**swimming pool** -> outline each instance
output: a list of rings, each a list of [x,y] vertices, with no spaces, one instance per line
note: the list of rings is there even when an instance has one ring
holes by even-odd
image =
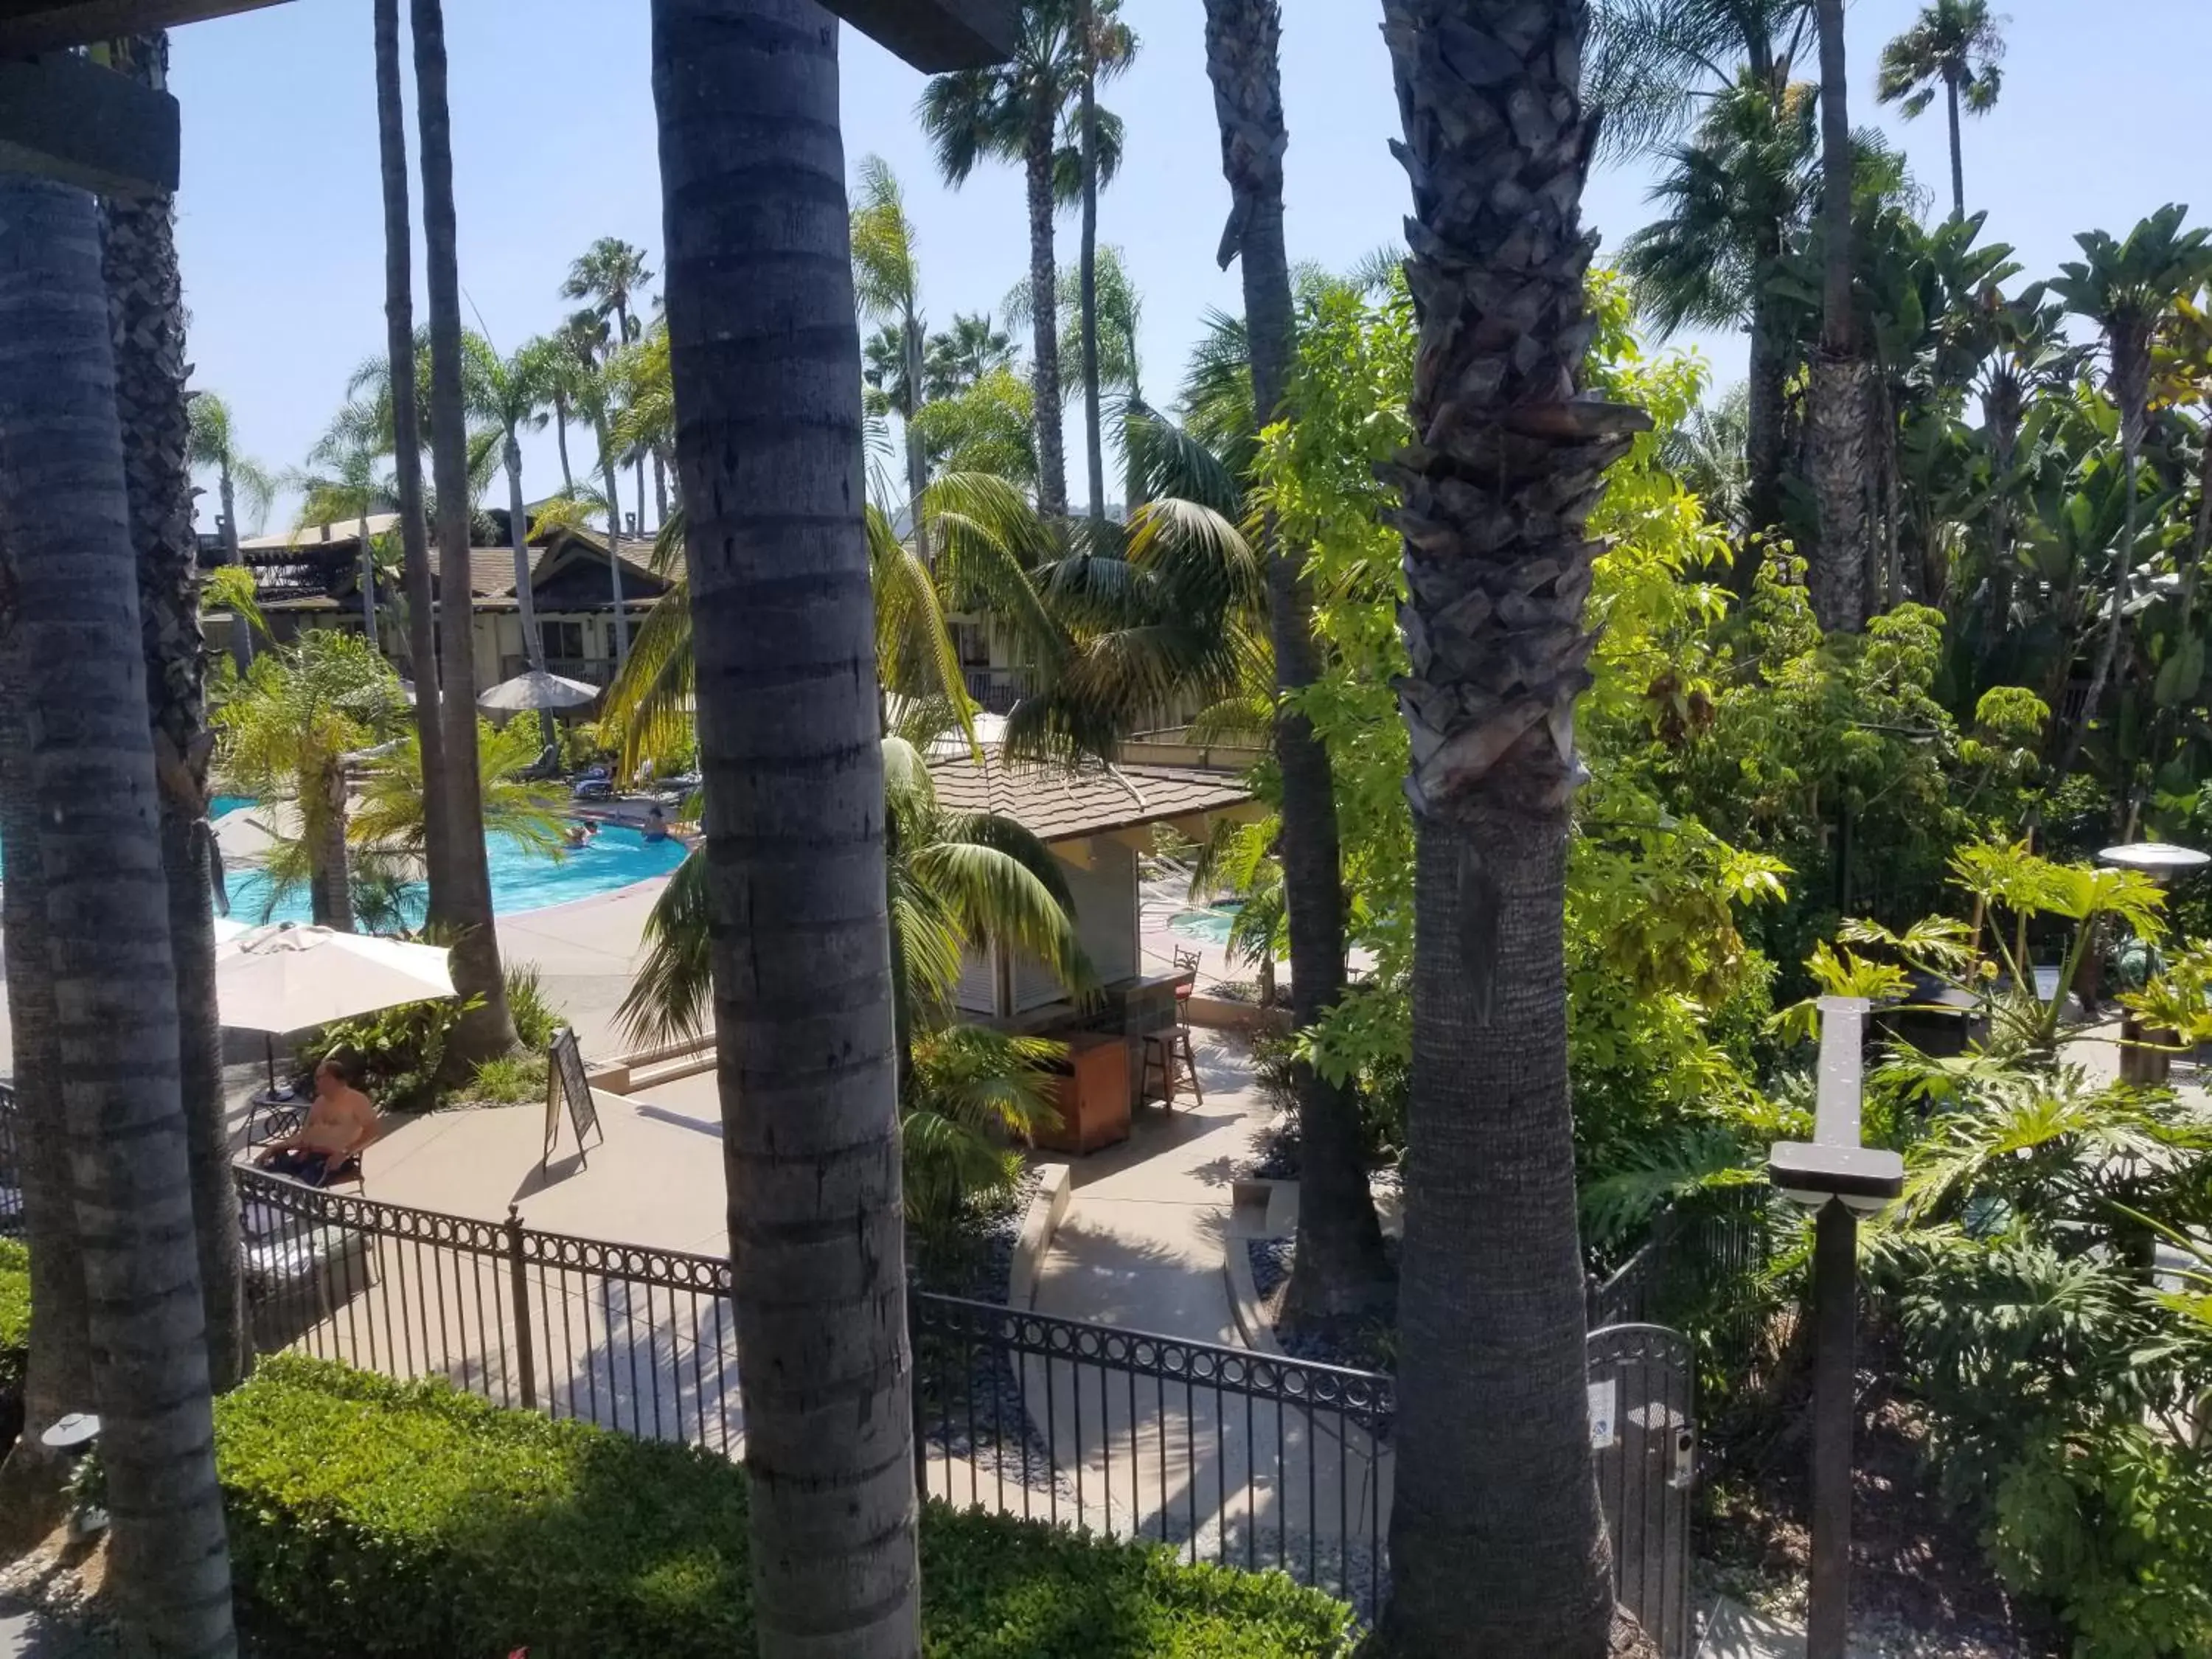
[[[1242,900],[1225,900],[1208,908],[1176,913],[1168,921],[1169,931],[1185,938],[1217,945],[1227,945]]]
[[[589,843],[555,859],[496,833],[487,837],[494,912],[503,915],[534,910],[604,893],[673,872],[687,854],[684,843],[672,839],[648,842],[639,831],[608,825]],[[259,871],[244,870],[231,874],[228,882],[233,918],[255,925],[264,920],[307,921],[311,914],[309,897],[304,884],[289,894],[264,917],[269,896],[269,882]],[[410,925],[420,924],[426,896],[422,886],[410,887],[404,903]]]

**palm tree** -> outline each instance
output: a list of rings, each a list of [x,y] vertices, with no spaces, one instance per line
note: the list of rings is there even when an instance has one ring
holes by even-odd
[[[933,402],[974,387],[996,369],[1011,367],[1016,357],[1008,336],[994,326],[990,314],[955,313],[951,330],[931,336],[927,342],[924,382],[925,398]]]
[[[528,661],[534,671],[545,670],[544,650],[535,617],[520,434],[544,428],[557,374],[557,347],[543,339],[527,343],[511,358],[502,359],[487,339],[472,332],[464,334],[465,398],[471,416],[494,425],[501,435],[501,458],[508,487],[510,544],[513,550],[520,624]],[[540,712],[541,742],[550,745],[556,741],[550,710]]]
[[[453,883],[445,895],[432,884],[429,921],[451,930],[454,939],[449,955],[455,990],[465,1008],[447,1051],[453,1065],[467,1065],[508,1051],[516,1041],[498,951],[482,815],[473,652],[466,409],[446,55],[441,0],[410,0],[420,133],[432,371],[430,400],[439,581],[443,793],[450,833]]]
[[[548,338],[556,347],[550,395],[564,495],[574,495],[575,486],[566,441],[567,428],[580,406],[581,386],[591,377],[605,331],[603,321],[588,311],[571,314]]]
[[[935,76],[926,87],[919,112],[943,176],[956,185],[965,181],[981,161],[991,157],[1021,165],[1025,173],[1030,235],[1029,292],[1047,297],[1057,293],[1053,222],[1058,204],[1082,190],[1081,155],[1066,155],[1060,143],[1060,127],[1072,100],[1079,100],[1087,58],[1077,9],[1085,0],[1022,0],[1017,48],[1012,60],[994,67]],[[1048,517],[1064,517],[1068,510],[1061,427],[1063,394],[1059,343],[1049,305],[1032,304],[1033,376],[1042,508]],[[1094,120],[1098,177],[1106,177],[1104,148],[1116,125],[1109,114],[1099,111]],[[1118,0],[1098,0],[1097,23],[1117,27]],[[1114,69],[1102,40],[1097,70],[1110,74]]]
[[[1866,617],[1868,517],[1873,365],[1859,356],[1853,276],[1853,162],[1848,106],[1843,0],[1816,0],[1820,72],[1821,191],[1819,222],[1822,280],[1820,342],[1810,365],[1808,472],[1818,509],[1818,529],[1807,572],[1815,615],[1824,630],[1856,633]]]
[[[2069,727],[2055,775],[2064,779],[2077,758],[2089,725],[2098,715],[2124,631],[2139,511],[2137,483],[2140,453],[2148,410],[2154,341],[2161,323],[2180,299],[2194,294],[2212,275],[2212,238],[2204,228],[2181,229],[2186,208],[2170,204],[2145,218],[2120,242],[2101,230],[2076,234],[2084,259],[2064,264],[2050,288],[2071,313],[2094,321],[2101,332],[2106,354],[2107,388],[2119,412],[2124,474],[2125,525],[2115,565],[2112,600],[2081,713]]]
[[[299,837],[282,842],[271,860],[272,896],[303,874],[309,887],[313,919],[317,925],[351,931],[347,863],[349,792],[346,773],[349,757],[387,739],[404,716],[405,702],[390,666],[361,641],[331,629],[309,630],[295,644],[264,653],[217,716],[222,738],[216,765],[228,786],[264,801],[290,800],[298,814]]]
[[[1692,137],[1667,152],[1667,165],[1650,195],[1662,214],[1624,244],[1620,267],[1633,280],[1639,309],[1665,332],[1686,326],[1745,328],[1749,337],[1750,368],[1747,383],[1744,538],[1731,577],[1740,593],[1752,591],[1762,547],[1753,537],[1782,520],[1788,379],[1798,361],[1798,349],[1782,318],[1774,284],[1793,240],[1808,222],[1817,189],[1816,95],[1810,85],[1790,80],[1787,63],[1777,65],[1778,84],[1747,67],[1736,82],[1714,92]]]
[[[502,730],[480,719],[477,737],[480,754],[481,812],[489,831],[505,836],[537,853],[558,857],[564,848],[561,794],[548,785],[525,778],[539,754],[529,726],[512,721]],[[345,833],[349,845],[379,853],[419,858],[424,848],[425,775],[419,744],[410,737],[381,755],[375,769],[368,775]]]
[[[576,382],[574,390],[578,411],[596,433],[601,468],[600,505],[605,511],[617,675],[629,658],[630,638],[621,554],[621,513],[619,498],[618,449],[613,432],[623,416],[620,402],[623,384],[618,357],[610,353],[595,374]]]
[[[920,312],[918,259],[915,228],[906,215],[896,175],[879,156],[863,157],[850,216],[854,290],[862,319],[886,325],[886,344],[896,344],[896,373],[890,363],[872,366],[868,373],[878,388],[896,387],[902,395],[890,398],[903,422],[908,498],[919,501],[928,481],[921,440],[913,423],[924,388],[926,325]],[[927,527],[917,520],[914,529],[917,550],[926,564],[930,556]]]
[[[1097,84],[1102,76],[1119,75],[1133,63],[1139,43],[1133,31],[1109,13],[1119,0],[1079,0],[1078,28],[1082,69],[1079,95],[1080,240],[1079,263],[1086,445],[1091,518],[1095,538],[1103,537],[1105,517],[1101,398],[1097,244],[1097,197],[1108,162],[1102,146],[1106,138],[1097,102]],[[1118,131],[1112,137],[1112,165],[1118,165],[1120,146]]]
[[[368,525],[371,514],[390,510],[397,500],[397,482],[378,465],[389,451],[388,410],[362,401],[345,405],[307,454],[306,467],[289,476],[286,482],[301,495],[295,530],[352,520],[356,526],[363,635],[374,649],[380,646],[376,600],[374,544]]]
[[[192,467],[213,469],[217,473],[224,561],[232,566],[241,563],[238,521],[239,497],[241,493],[258,526],[275,495],[277,480],[259,462],[239,451],[235,443],[234,416],[223,398],[210,391],[194,392],[190,405],[189,462]],[[251,629],[240,621],[232,629],[231,645],[240,673],[250,665],[253,647]]]
[[[611,319],[615,325],[614,349],[635,343],[643,335],[641,321],[632,308],[653,278],[645,251],[614,237],[601,237],[574,261],[560,290],[562,299],[589,301],[601,319]],[[640,530],[644,528],[644,456],[635,458]]]
[[[178,1054],[211,1383],[220,1391],[244,1379],[251,1363],[214,974],[211,838],[207,830],[209,728],[205,660],[198,616],[198,545],[192,529],[191,437],[185,353],[185,322],[175,243],[173,200],[165,193],[105,202],[103,254],[132,544],[137,558],[146,687],[157,768],[161,853],[167,886],[169,935],[179,1044]],[[150,88],[166,87],[168,37],[158,31],[111,42],[110,67]]]
[[[1570,806],[1580,775],[1572,722],[1591,640],[1582,618],[1595,551],[1583,526],[1607,467],[1649,423],[1640,412],[1575,393],[1589,334],[1583,290],[1591,248],[1578,215],[1592,118],[1568,71],[1581,60],[1583,8],[1486,0],[1384,0],[1417,222],[1407,276],[1425,312],[1409,414],[1424,442],[1396,463],[1409,597],[1402,612],[1411,668],[1399,695],[1410,733],[1417,852],[1412,1072],[1400,1297],[1399,1442],[1390,1540],[1393,1589],[1380,1625],[1388,1651],[1428,1659],[1510,1653],[1601,1659],[1613,1619],[1608,1554],[1589,1449],[1562,937]],[[1446,44],[1462,37],[1485,43],[1479,61]]]
[[[135,1642],[156,1653],[216,1656],[235,1651],[222,1498],[216,1477],[208,1349],[193,1231],[191,1158],[179,1071],[180,1037],[136,567],[101,258],[102,224],[93,197],[46,179],[0,175],[0,586],[11,598],[11,626],[0,633],[0,684],[21,698],[15,786],[28,788],[39,902],[54,920],[44,939],[76,1235],[74,1260],[86,1288],[94,1398],[104,1424],[101,1456],[112,1521],[110,1580]],[[180,387],[173,387],[177,461],[185,448]]]
[[[1978,115],[1993,108],[1999,94],[2004,41],[1985,0],[1932,0],[1909,28],[1889,42],[1881,53],[1877,100],[1899,103],[1906,118],[1915,118],[1928,108],[1940,83],[1946,95],[1954,216],[1965,217],[1960,125],[1961,108]]]
[[[391,395],[396,496],[399,516],[410,670],[415,685],[415,725],[430,788],[427,791],[425,865],[433,915],[449,914],[459,878],[455,864],[456,832],[448,807],[442,733],[443,701],[439,683],[436,622],[422,473],[422,450],[411,293],[412,244],[398,0],[374,0],[374,62],[386,249],[386,328],[385,376]]]
[[[838,128],[837,27],[811,0],[653,0],[653,64],[664,196],[670,329],[706,793],[707,887],[732,1236],[733,1307],[743,1352],[753,1607],[762,1659],[834,1651],[857,1659],[905,1659],[919,1650],[919,1579],[897,1126],[897,1080],[883,820],[884,781],[862,501],[861,368]]]
[[[1287,143],[1278,67],[1281,20],[1276,0],[1206,0],[1206,48],[1232,207],[1219,257],[1241,263],[1254,406],[1266,423],[1283,409],[1296,359],[1294,301],[1284,234],[1283,158]],[[1333,775],[1329,757],[1295,701],[1318,678],[1310,590],[1300,579],[1297,557],[1279,545],[1270,516],[1261,526],[1277,698],[1273,740],[1280,775],[1280,854],[1288,909],[1294,1021],[1310,1029],[1341,998],[1345,982],[1345,918]],[[1316,1323],[1370,1317],[1388,1302],[1390,1275],[1366,1171],[1356,1102],[1349,1090],[1302,1061],[1293,1070],[1302,1149],[1296,1261],[1285,1308],[1292,1319]]]

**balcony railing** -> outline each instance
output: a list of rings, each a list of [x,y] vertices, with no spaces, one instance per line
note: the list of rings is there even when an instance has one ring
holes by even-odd
[[[613,659],[588,657],[547,657],[544,665],[548,672],[603,688],[611,683],[617,667]],[[501,678],[510,678],[527,672],[532,665],[527,657],[507,655],[501,658]]]
[[[973,667],[963,671],[969,697],[985,711],[1000,716],[1008,714],[1021,698],[1030,694],[1028,672],[1018,668]]]

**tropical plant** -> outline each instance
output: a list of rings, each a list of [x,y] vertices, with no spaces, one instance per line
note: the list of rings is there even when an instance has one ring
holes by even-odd
[[[387,739],[404,716],[405,704],[395,675],[362,640],[330,630],[311,630],[295,643],[264,653],[218,714],[217,774],[228,787],[268,804],[289,801],[299,817],[296,836],[271,824],[277,847],[271,860],[272,898],[298,878],[307,880],[315,924],[349,931],[353,925],[347,882],[348,758]]]
[[[2102,335],[2106,355],[2107,389],[2118,410],[2124,471],[2125,525],[2114,567],[2111,597],[2081,715],[2071,724],[2056,771],[2062,777],[2070,771],[2089,727],[2100,713],[2125,632],[2139,514],[2137,476],[2149,402],[2154,338],[2162,320],[2181,298],[2192,295],[2212,274],[2212,240],[2204,228],[2182,229],[2186,208],[2169,204],[2142,221],[2120,242],[2100,230],[2076,235],[2084,259],[2066,264],[2050,288],[2069,311],[2095,322]]]
[[[1816,94],[1803,82],[1764,81],[1747,69],[1737,82],[1716,92],[1691,139],[1667,153],[1667,165],[1651,194],[1663,216],[1632,235],[1623,247],[1621,269],[1634,282],[1638,306],[1665,332],[1686,325],[1744,327],[1751,351],[1744,414],[1744,483],[1741,523],[1747,538],[1734,564],[1738,592],[1749,592],[1761,557],[1759,544],[1747,538],[1782,521],[1788,380],[1797,362],[1797,349],[1779,318],[1773,285],[1786,250],[1809,218],[1819,178],[1814,139]]]
[[[501,835],[538,854],[558,859],[564,850],[562,795],[556,787],[526,778],[541,752],[532,727],[514,720],[500,729],[480,719],[476,736],[479,749],[480,812],[488,833]],[[386,754],[366,775],[347,830],[349,842],[359,847],[420,855],[425,847],[424,777],[419,741],[410,735]]]
[[[1065,145],[1060,126],[1090,72],[1113,73],[1111,40],[1085,44],[1100,32],[1080,27],[1088,0],[1021,0],[1016,52],[1000,65],[935,76],[926,86],[919,113],[943,177],[956,185],[964,182],[985,158],[1021,165],[1025,177],[1030,239],[1029,292],[1034,296],[1057,294],[1053,220],[1058,205],[1081,194],[1085,171],[1080,144]],[[1059,342],[1052,307],[1032,305],[1032,366],[1040,510],[1048,520],[1064,517],[1068,510],[1061,424],[1063,391]],[[1101,176],[1107,147],[1119,145],[1119,119],[1102,110],[1094,123]],[[1097,0],[1095,23],[1109,28],[1118,25],[1119,0]]]
[[[374,0],[374,49],[386,262],[386,335],[383,378],[390,395],[404,586],[407,599],[408,652],[415,684],[415,722],[428,786],[424,804],[426,870],[430,892],[447,902],[459,877],[453,862],[455,830],[448,806],[433,584],[422,478],[422,431],[412,301],[413,263],[403,70],[399,45],[398,0]]]
[[[179,1245],[194,1236],[192,1158],[179,1086],[176,962],[165,949],[171,902],[156,814],[145,805],[157,777],[155,731],[149,721],[131,510],[102,258],[100,204],[81,189],[17,173],[0,182],[0,586],[9,596],[10,625],[0,633],[0,679],[9,707],[8,793],[28,802],[8,818],[9,995],[26,967],[52,991],[25,1042],[45,1073],[32,1108],[46,1133],[33,1170],[55,1181],[41,1215],[49,1247],[65,1209],[102,1218],[64,1250],[82,1283],[88,1355],[112,1357],[98,1380],[112,1531],[109,1580],[133,1643],[155,1652],[223,1654],[235,1650],[222,1507],[214,1466],[209,1361],[197,1251]],[[167,368],[173,463],[181,475],[185,439],[180,361]],[[30,938],[44,959],[25,963],[13,927],[32,911],[52,919]],[[190,523],[183,495],[159,507]],[[30,1403],[41,1413],[52,1403],[39,1381]],[[18,901],[28,852],[29,903]]]
[[[364,636],[374,648],[379,644],[374,541],[368,525],[370,515],[391,510],[396,495],[396,485],[379,465],[391,449],[386,410],[358,400],[344,406],[308,453],[305,468],[289,475],[284,483],[301,495],[295,530],[349,520],[355,524],[358,546],[358,580]]]
[[[863,157],[851,213],[854,286],[862,319],[884,324],[884,341],[896,354],[896,362],[872,362],[867,372],[871,385],[886,394],[904,424],[908,499],[920,501],[928,480],[924,444],[913,422],[924,392],[926,325],[921,313],[919,264],[914,226],[907,216],[897,177],[879,156]],[[931,558],[927,525],[918,517],[913,527],[916,550],[925,565]]]
[[[1427,304],[1408,413],[1419,441],[1392,464],[1405,538],[1407,676],[1397,684],[1408,733],[1416,859],[1406,1232],[1400,1270],[1401,1402],[1390,1596],[1378,1627],[1387,1651],[1427,1656],[1513,1651],[1593,1659],[1607,1654],[1614,1613],[1604,1525],[1597,1506],[1588,1431],[1562,938],[1568,820],[1579,775],[1572,719],[1590,643],[1582,617],[1595,548],[1582,532],[1606,467],[1650,422],[1640,411],[1576,392],[1589,339],[1579,204],[1591,122],[1577,76],[1587,17],[1576,7],[1514,13],[1513,40],[1478,85],[1440,45],[1465,14],[1443,0],[1385,0],[1385,34],[1393,58],[1417,220],[1407,281]],[[1508,204],[1486,185],[1504,155],[1519,185]],[[1511,111],[1551,110],[1540,134]]]
[[[746,1221],[732,1254],[732,1295],[745,1423],[754,1640],[763,1659],[823,1651],[893,1659],[920,1646],[910,1358],[908,1351],[879,701],[860,476],[862,369],[839,146],[836,32],[811,0],[655,0],[651,52],[665,212],[669,337],[708,816],[699,903],[708,921],[731,1209]]]
[[[1843,0],[1815,0],[1820,71],[1821,194],[1818,217],[1822,278],[1820,342],[1809,368],[1808,472],[1817,509],[1817,530],[1808,550],[1808,582],[1821,629],[1830,634],[1858,632],[1867,614],[1869,437],[1872,428],[1872,368],[1862,354],[1854,294],[1853,145],[1849,118]]]
[[[1118,166],[1121,146],[1119,130],[1108,133],[1096,99],[1098,81],[1123,73],[1135,59],[1138,37],[1117,15],[1119,0],[1079,0],[1076,20],[1081,70],[1077,125],[1080,211],[1079,276],[1089,507],[1094,539],[1103,539],[1106,530],[1103,428],[1097,227],[1098,191]]]
[[[1219,257],[1241,264],[1254,405],[1264,426],[1283,416],[1297,359],[1292,286],[1283,230],[1283,156],[1286,145],[1278,58],[1281,15],[1273,0],[1206,0],[1207,56],[1232,206]],[[1274,668],[1273,756],[1279,777],[1279,846],[1292,972],[1293,1019],[1301,1029],[1316,1025],[1344,994],[1346,948],[1344,902],[1331,758],[1300,702],[1319,676],[1311,617],[1312,599],[1296,556],[1281,545],[1272,520],[1262,516],[1261,556],[1267,572],[1270,653]],[[1352,1091],[1302,1060],[1295,1071],[1301,1158],[1296,1258],[1284,1309],[1293,1324],[1370,1320],[1389,1303],[1390,1275],[1362,1148],[1359,1116]]]
[[[975,386],[995,370],[1012,367],[1017,355],[1006,333],[994,327],[990,314],[955,313],[951,329],[930,336],[927,347],[924,385],[926,399],[935,402]]]
[[[514,560],[515,591],[526,656],[532,668],[542,672],[546,667],[543,641],[535,619],[532,575],[527,543],[529,526],[522,482],[520,434],[545,426],[557,371],[558,347],[545,340],[532,341],[506,360],[480,334],[463,334],[465,394],[470,415],[497,428],[508,489],[509,537]],[[552,742],[550,712],[540,720],[544,741]]]
[[[1018,1036],[975,1024],[957,1024],[926,1032],[916,1040],[901,1115],[902,1182],[908,1219],[923,1251],[942,1255],[957,1248],[975,1208],[1014,1190],[1024,1164],[1017,1146],[1057,1120],[1058,1083],[1053,1067],[1066,1054],[1066,1044],[1048,1039]]]
[[[2003,38],[1985,0],[1933,0],[1905,30],[1886,45],[1881,60],[1876,98],[1883,103],[1898,103],[1906,118],[1917,118],[1934,101],[1939,84],[1946,100],[1954,216],[1965,217],[1960,110],[1981,115],[1994,107],[2000,92]]]
[[[642,319],[634,310],[653,277],[644,250],[613,237],[601,237],[573,262],[559,293],[563,299],[587,301],[599,319],[613,323],[614,337],[608,356],[641,340],[644,333]],[[643,530],[644,455],[636,457],[636,484],[640,506],[639,527]],[[617,526],[618,512],[610,518],[611,531]],[[609,495],[611,501],[618,495],[610,481]],[[606,463],[611,480],[611,461]]]
[[[420,136],[431,369],[429,405],[440,571],[439,657],[442,727],[441,750],[452,880],[442,885],[432,865],[428,921],[452,939],[449,957],[455,991],[465,1009],[451,1048],[456,1064],[471,1065],[511,1049],[515,1036],[505,999],[480,806],[469,510],[473,496],[468,482],[465,372],[461,321],[447,70],[441,0],[410,0]]]

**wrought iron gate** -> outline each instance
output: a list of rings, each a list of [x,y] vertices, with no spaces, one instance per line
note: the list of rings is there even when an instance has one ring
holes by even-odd
[[[1593,1438],[1601,1498],[1613,1544],[1617,1601],[1637,1614],[1666,1659],[1685,1659],[1687,1653],[1691,1494],[1695,1474],[1694,1358],[1688,1340],[1679,1332],[1656,1325],[1622,1324],[1592,1331],[1586,1348]]]

